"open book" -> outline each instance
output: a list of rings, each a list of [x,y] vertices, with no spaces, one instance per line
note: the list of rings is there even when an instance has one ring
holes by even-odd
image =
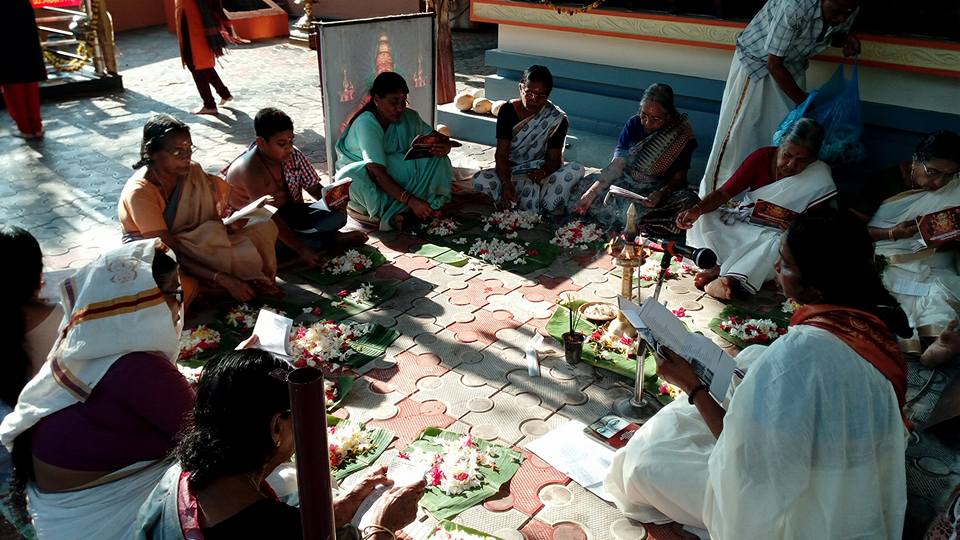
[[[460,142],[453,140],[446,136],[438,132],[433,132],[429,134],[417,136],[411,143],[411,145],[404,157],[405,160],[409,160],[434,157],[430,152],[430,149],[433,144],[444,142],[449,142],[453,148],[463,146]]]
[[[344,178],[323,187],[319,199],[310,205],[311,208],[330,212],[342,210],[350,199],[349,192],[352,180]]]
[[[700,379],[709,386],[710,393],[718,403],[723,403],[736,366],[734,359],[708,338],[699,334],[689,332],[684,324],[669,309],[649,298],[640,306],[622,297],[618,297],[618,307],[624,315],[648,344],[655,349],[664,346],[670,349],[688,361],[693,367]]]
[[[782,230],[786,230],[790,224],[799,214],[792,210],[761,199],[756,202],[750,217],[750,222],[759,225],[775,228]]]
[[[270,197],[269,195],[265,195],[248,204],[222,220],[224,225],[230,225],[241,220],[247,220],[245,227],[268,221],[274,214],[277,210],[276,207],[266,204]]]
[[[257,336],[257,343],[256,348],[275,354],[286,359],[290,356],[289,341],[293,320],[266,309],[261,308],[252,333]]]
[[[953,207],[922,216],[916,219],[920,234],[925,246],[931,247],[940,245],[944,243],[960,239],[960,207]]]

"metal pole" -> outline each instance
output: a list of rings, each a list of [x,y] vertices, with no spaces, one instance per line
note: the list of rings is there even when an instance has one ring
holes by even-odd
[[[297,473],[300,503],[303,540],[335,540],[331,469],[329,459],[323,373],[318,369],[306,367],[293,370],[288,376],[288,384],[294,428]]]

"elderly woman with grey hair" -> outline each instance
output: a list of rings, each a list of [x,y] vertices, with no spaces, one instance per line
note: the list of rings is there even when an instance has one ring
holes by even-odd
[[[697,145],[693,130],[685,115],[675,109],[673,89],[668,85],[656,83],[648,87],[642,97],[638,113],[629,119],[622,130],[612,161],[599,175],[591,175],[583,180],[571,198],[569,210],[590,217],[609,229],[623,229],[629,200],[615,198],[601,203],[612,184],[646,197],[640,203],[638,210],[641,232],[656,236],[676,235],[682,232],[676,225],[676,215],[699,202],[697,194],[688,188],[687,175],[693,153]]]
[[[750,154],[731,177],[722,186],[710,193],[700,202],[677,216],[677,226],[687,230],[687,243],[699,247],[707,247],[716,252],[720,265],[696,274],[695,285],[716,299],[729,300],[739,292],[756,293],[765,282],[773,278],[773,265],[777,261],[780,233],[794,217],[822,204],[837,193],[829,167],[818,158],[824,135],[824,129],[813,119],[802,118],[789,127],[778,147],[763,147]],[[735,198],[739,201],[732,205],[726,204]]]

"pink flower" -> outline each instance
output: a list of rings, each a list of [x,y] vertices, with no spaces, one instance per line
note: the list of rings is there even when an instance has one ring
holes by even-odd
[[[682,318],[686,316],[686,310],[683,306],[672,311],[678,318]]]
[[[489,250],[485,249],[480,249],[478,253],[480,255],[485,255],[489,253]]]
[[[430,486],[439,486],[445,477],[445,475],[442,470],[437,467],[433,467],[430,472]]]
[[[628,345],[628,346],[633,344],[634,340],[631,338],[627,336],[622,336],[619,340],[621,344]]]
[[[345,290],[341,290],[336,294],[340,297],[343,298],[349,296],[350,292],[344,289]]]
[[[354,265],[354,270],[359,271],[359,270],[363,270],[365,268],[362,262],[355,262]]]
[[[463,447],[467,448],[468,447],[473,447],[475,444],[471,434],[468,434],[466,438],[463,443]]]
[[[659,387],[658,390],[660,394],[667,395],[669,394],[669,387],[666,383],[662,383]]]
[[[311,314],[315,316],[320,316],[322,315],[322,311],[319,307],[315,307],[311,310]],[[301,336],[303,335],[298,332],[298,337],[303,337]]]
[[[601,330],[595,330],[591,335],[591,340],[596,341],[600,341],[602,337],[603,334]]]
[[[398,453],[397,456],[400,459],[410,459],[410,455],[407,453],[402,451]]]
[[[527,251],[527,255],[531,257],[535,257],[539,255],[539,251],[535,248],[531,248]]]
[[[674,260],[677,262],[682,262],[683,258],[680,256],[674,256]]]
[[[469,477],[468,473],[466,472],[460,472],[460,473],[455,474],[454,479],[461,482],[466,481]]]

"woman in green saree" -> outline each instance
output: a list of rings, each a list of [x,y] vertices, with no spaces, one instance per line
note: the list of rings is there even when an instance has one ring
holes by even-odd
[[[435,132],[415,111],[407,108],[408,86],[401,76],[392,72],[384,72],[377,76],[371,88],[369,101],[352,119],[336,145],[337,161],[336,180],[351,179],[348,213],[359,221],[378,226],[383,231],[409,226],[411,221],[428,219],[450,200],[453,172],[449,158],[450,142],[448,138]],[[418,144],[429,149],[430,156],[418,159],[405,160],[404,156],[414,140],[419,138]]]

